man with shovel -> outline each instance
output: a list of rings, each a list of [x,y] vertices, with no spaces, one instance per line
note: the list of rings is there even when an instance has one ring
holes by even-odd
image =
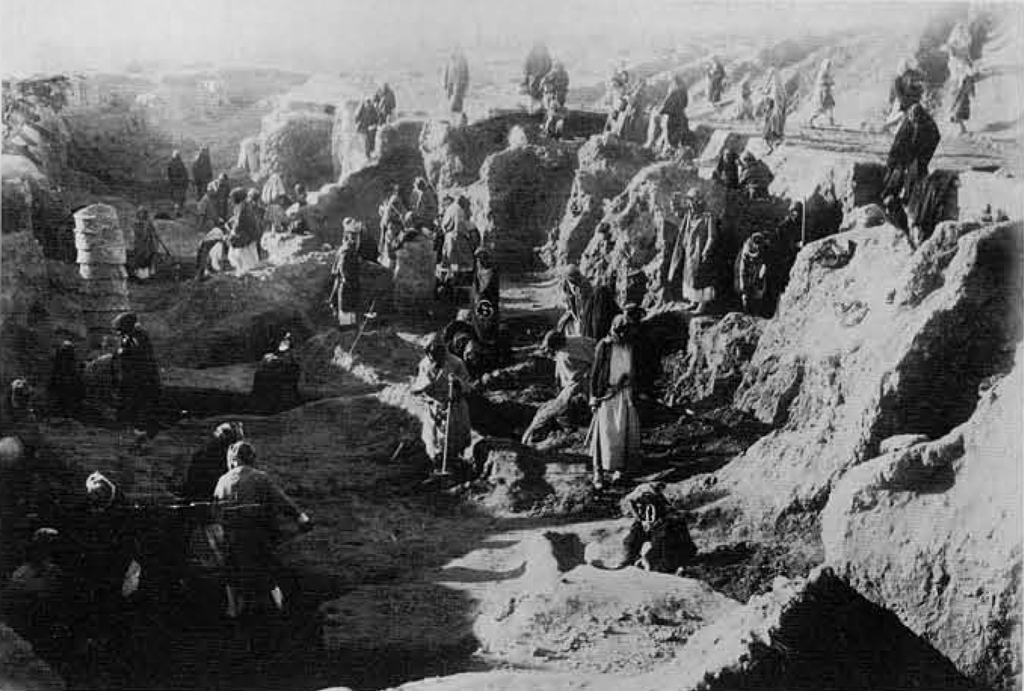
[[[449,471],[451,462],[460,457],[471,441],[471,426],[469,406],[464,394],[471,388],[471,379],[463,361],[449,352],[441,334],[436,333],[425,347],[425,356],[420,362],[417,376],[412,385],[412,392],[426,397],[428,412],[423,424],[422,439],[435,468],[443,472]]]

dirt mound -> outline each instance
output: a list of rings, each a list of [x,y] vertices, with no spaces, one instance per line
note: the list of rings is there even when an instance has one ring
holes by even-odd
[[[0,686],[6,689],[15,689],[19,691],[61,691],[66,688],[64,681],[44,662],[35,655],[31,646],[6,625],[0,623]]]
[[[480,168],[479,180],[468,189],[474,221],[481,232],[484,244],[491,246],[496,263],[507,272],[518,272],[531,269],[536,263],[536,251],[546,241],[549,230],[557,224],[568,197],[576,163],[574,146],[570,144],[553,143],[545,145],[531,145],[507,149],[490,155]]]
[[[424,174],[423,163],[415,147],[402,144],[400,139],[394,146],[388,146],[377,161],[344,175],[341,182],[323,187],[310,201],[324,220],[323,227],[316,232],[319,240],[338,246],[342,238],[342,224],[345,217],[352,217],[364,223],[361,247],[362,255],[369,259],[376,258],[379,235],[379,206],[389,194],[392,185],[399,185],[407,196],[414,180]]]
[[[314,321],[326,317],[324,303],[330,288],[330,269],[333,259],[332,253],[310,253],[283,265],[263,267],[241,277],[220,274],[203,281],[184,284],[181,296],[160,321],[154,321],[151,331],[159,362],[166,364],[193,367],[207,367],[255,360],[276,347],[280,338],[289,330],[300,341],[314,333]]]
[[[175,145],[170,135],[158,128],[144,113],[120,105],[100,108],[76,109],[66,115],[71,137],[68,152],[68,166],[118,188],[138,191],[148,186],[166,186],[166,166]]]
[[[733,312],[720,319],[705,317],[695,317],[689,321],[689,341],[685,352],[671,356],[668,369],[668,400],[691,407],[702,408],[716,407],[730,402],[749,365],[767,320],[741,313]]]
[[[259,139],[261,177],[265,178],[275,173],[280,175],[288,189],[300,182],[312,188],[334,178],[333,161],[331,157],[331,135],[334,117],[322,111],[276,111],[263,118]]]
[[[808,245],[800,252],[776,318],[767,323],[733,405],[778,428],[714,475],[697,478],[676,489],[697,503],[720,497],[701,509],[731,521],[741,536],[754,528],[770,531],[781,516],[821,510],[833,482],[850,467],[876,455],[881,441],[900,432],[940,436],[969,417],[975,406],[977,386],[986,377],[1008,367],[1012,344],[1019,340],[1021,224],[978,225],[946,223],[913,255],[902,233],[889,226],[852,231]]]
[[[578,161],[571,192],[560,222],[551,232],[549,240],[542,253],[543,258],[549,266],[576,263],[579,259],[604,213],[604,202],[622,192],[639,170],[652,162],[652,156],[638,145],[610,135],[594,136],[581,147],[577,155]]]
[[[698,177],[696,168],[673,162],[649,165],[636,174],[624,192],[613,200],[585,250],[581,260],[581,270],[594,281],[602,280],[615,271],[621,279],[631,269],[642,268],[649,278],[649,295],[660,295],[669,266],[671,250],[675,238],[664,237],[662,219],[674,217],[671,207],[671,197],[677,193],[685,194],[692,185],[704,189],[711,208],[720,212],[723,206],[717,186]]]
[[[699,581],[632,568],[612,572],[584,565],[562,570],[553,551],[557,535],[551,534],[529,551],[524,573],[510,589],[513,594],[494,611],[483,611],[474,628],[485,651],[506,661],[548,669],[609,673],[633,673],[646,671],[670,656],[699,628],[726,615],[739,605]]]
[[[46,260],[37,241],[29,232],[4,234],[2,244],[2,274],[0,282],[0,346],[0,381],[5,383],[16,377],[27,376],[37,385],[43,383],[55,345],[66,338],[81,344],[86,335],[79,297],[80,283],[74,266]]]
[[[420,142],[423,164],[430,182],[440,195],[454,187],[465,187],[477,180],[482,165],[487,157],[506,148],[509,131],[516,126],[523,128],[535,141],[542,117],[524,112],[512,112],[489,117],[465,126],[459,126],[445,120],[430,120],[422,131]]]
[[[1020,687],[1021,580],[1021,439],[1018,431],[1022,413],[1024,351],[1018,350],[1016,369],[984,394],[970,420],[933,442],[916,443],[867,462],[848,472],[837,484],[824,511],[822,529],[828,562],[871,600],[895,611],[906,625],[950,658],[960,670],[988,688],[1009,690]]]

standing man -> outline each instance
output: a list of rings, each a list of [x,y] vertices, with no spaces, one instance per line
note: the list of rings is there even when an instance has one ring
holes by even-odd
[[[176,216],[180,217],[186,199],[187,191],[189,186],[188,171],[181,157],[180,151],[176,150],[173,152],[167,168],[167,174],[171,198],[177,208],[175,210]]]
[[[276,515],[279,511],[294,517],[302,530],[312,529],[312,520],[265,472],[255,468],[256,454],[254,449],[247,441],[236,441],[227,451],[227,472],[219,478],[214,491],[214,499],[222,505],[220,523],[223,528],[223,539],[226,550],[228,616],[234,618],[243,612],[249,604],[258,607],[262,598],[270,599],[278,609],[283,609],[283,595],[275,580],[276,560],[273,553]]]
[[[135,313],[127,312],[118,316],[112,324],[120,336],[120,343],[115,355],[118,389],[118,419],[136,429],[143,429],[150,437],[155,436],[158,426],[156,416],[161,394],[160,375],[148,334],[138,325]]]
[[[346,217],[343,222],[343,239],[332,268],[334,283],[331,295],[331,304],[337,316],[340,327],[354,326],[357,322],[361,299],[360,274],[361,259],[359,251],[362,231],[362,224],[354,219]]]
[[[469,72],[468,63],[464,53],[460,47],[455,47],[443,72],[442,84],[449,110],[452,114],[463,114],[464,99],[469,86]]]
[[[233,205],[233,212],[228,224],[228,243],[230,247],[227,258],[235,269],[236,275],[242,275],[253,269],[260,261],[258,247],[260,232],[258,221],[255,213],[248,202],[247,193],[244,188],[237,188],[231,192],[231,201]]]
[[[815,110],[808,123],[811,128],[816,127],[815,120],[819,117],[827,114],[830,128],[835,126],[834,116],[835,102],[833,94],[834,80],[832,76],[832,60],[826,57],[820,65],[815,82]]]
[[[410,202],[410,210],[413,215],[413,222],[417,229],[424,229],[432,230],[436,227],[438,219],[438,202],[436,194],[423,177],[417,177],[414,182]]]
[[[371,158],[373,154],[375,145],[377,128],[381,122],[380,114],[373,99],[365,98],[356,113],[355,118],[356,129],[364,138],[364,150],[367,158]]]
[[[215,197],[216,207],[218,214],[221,218],[226,220],[230,218],[231,214],[230,197],[231,191],[229,187],[230,183],[227,174],[222,172],[217,179],[217,188]]]
[[[405,206],[401,198],[401,190],[399,184],[393,184],[389,196],[385,199],[379,208],[379,218],[380,236],[378,246],[378,260],[381,265],[387,268],[391,268],[394,260],[394,253],[404,231]]]
[[[755,120],[754,106],[752,100],[751,76],[748,72],[741,80],[739,85],[740,97],[736,106],[735,119],[739,121],[746,120]]]
[[[155,227],[145,206],[140,206],[137,210],[133,230],[134,245],[128,268],[132,276],[141,281],[150,279],[155,272],[156,261],[158,254],[158,239]]]
[[[763,91],[763,102],[765,110],[763,129],[763,138],[770,154],[784,140],[785,125],[789,105],[788,94],[785,86],[777,69],[773,67],[768,74]]]
[[[378,115],[378,120],[381,125],[386,124],[391,121],[397,105],[395,95],[388,83],[384,83],[378,90],[374,97],[374,101]]]
[[[591,283],[574,263],[566,267],[561,287],[565,312],[558,322],[558,330],[562,332],[567,336],[579,336],[584,335],[585,323],[589,321],[593,298],[593,289]]]
[[[213,173],[211,160],[208,146],[204,145],[201,148],[192,166],[192,175],[195,192],[197,199],[201,197],[206,191],[208,186],[213,180]]]
[[[706,67],[708,101],[713,105],[718,105],[721,100],[726,74],[723,66],[716,56],[711,56]]]
[[[742,155],[738,182],[739,186],[746,191],[749,199],[765,199],[769,197],[769,188],[775,176],[765,162],[756,158],[752,152],[747,151]]]
[[[680,146],[689,133],[688,122],[686,111],[688,104],[688,95],[686,85],[682,74],[675,74],[672,86],[662,103],[652,112],[648,128],[648,137],[644,147],[667,154],[669,150]],[[656,144],[655,139],[660,126],[661,133]]]
[[[536,110],[542,100],[542,81],[552,68],[552,60],[546,45],[538,40],[533,46],[528,54],[524,64],[523,73],[523,81],[521,85],[521,93],[528,94],[531,99],[531,109]]]
[[[670,278],[682,273],[682,296],[684,301],[696,306],[698,313],[704,312],[716,296],[715,286],[716,274],[715,258],[720,240],[715,217],[706,209],[703,195],[697,187],[689,189],[686,198],[688,209],[680,229],[670,264]]]
[[[445,457],[450,461],[459,458],[471,440],[470,410],[464,394],[471,388],[471,378],[463,361],[449,351],[441,334],[436,332],[425,347],[425,356],[420,362],[417,375],[412,385],[412,392],[425,396],[428,406],[428,413],[423,425],[422,438],[428,454],[436,469],[442,468]]]
[[[595,489],[603,488],[605,473],[611,473],[611,482],[616,483],[621,481],[625,472],[636,469],[640,455],[640,421],[634,400],[637,371],[635,339],[637,331],[624,313],[613,319],[610,334],[598,342],[590,378],[590,406],[593,412],[593,420],[588,434],[593,465]]]

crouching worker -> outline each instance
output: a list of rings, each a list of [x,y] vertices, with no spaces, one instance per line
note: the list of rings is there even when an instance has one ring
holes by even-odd
[[[213,497],[218,502],[219,528],[214,527],[213,532],[226,566],[227,615],[235,619],[250,605],[257,608],[272,601],[277,610],[283,610],[283,594],[275,579],[276,561],[274,550],[277,539],[276,521],[277,513],[281,512],[296,518],[300,530],[312,529],[312,520],[265,472],[255,468],[256,452],[247,441],[237,441],[227,451],[227,472],[218,480]]]
[[[673,511],[663,492],[663,485],[659,483],[643,483],[624,497],[634,520],[629,532],[624,540],[625,554],[625,565],[633,565],[651,571],[666,573],[675,573],[692,560],[697,553],[697,549],[690,536],[685,519],[680,513]]]
[[[443,337],[435,333],[425,348],[425,356],[420,362],[417,376],[412,385],[412,393],[424,395],[428,408],[422,431],[422,439],[428,455],[437,470],[447,470],[446,466],[458,458],[469,445],[471,440],[471,427],[469,407],[465,395],[471,387],[470,376],[463,361],[449,352]]]
[[[556,398],[543,404],[538,410],[522,438],[522,444],[529,445],[535,443],[538,437],[548,428],[557,425],[570,429],[585,423],[589,415],[588,402],[589,375],[593,364],[596,342],[592,338],[581,336],[567,336],[553,329],[546,334],[543,343],[543,351],[555,361],[555,372],[560,391]]]

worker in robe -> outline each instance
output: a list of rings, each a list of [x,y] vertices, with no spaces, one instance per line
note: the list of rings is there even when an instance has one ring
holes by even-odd
[[[629,94],[631,90],[630,76],[624,63],[620,63],[612,69],[606,88],[606,102],[608,115],[605,130],[620,135],[621,114],[626,108]]]
[[[682,283],[682,299],[696,308],[699,314],[705,312],[716,297],[715,285],[718,278],[717,254],[720,241],[717,218],[706,208],[703,193],[695,187],[689,190],[686,197],[687,211],[680,228],[680,236],[674,247],[670,269],[670,277],[681,273]]]
[[[454,114],[463,114],[464,100],[469,84],[469,71],[468,62],[461,48],[457,47],[452,52],[449,60],[444,69],[442,79],[442,85],[449,111]]]
[[[247,191],[246,201],[253,212],[257,222],[257,248],[260,261],[266,258],[262,248],[262,238],[267,229],[266,217],[267,207],[262,203],[259,189],[252,188]]]
[[[647,132],[647,111],[649,106],[646,79],[640,78],[635,81],[626,99],[626,105],[620,116],[620,122],[617,133],[625,139],[639,143],[643,142]]]
[[[638,486],[625,497],[624,502],[633,521],[623,543],[625,559],[617,567],[632,566],[654,572],[674,574],[693,560],[698,551],[690,535],[684,514],[673,510],[663,491],[663,485],[659,483],[645,483]]]
[[[394,260],[394,253],[401,236],[405,232],[404,219],[407,211],[402,200],[400,187],[396,184],[391,187],[390,192],[378,209],[379,217],[380,236],[378,246],[378,263],[387,268],[391,268]]]
[[[444,233],[439,271],[439,277],[450,299],[457,299],[458,289],[471,287],[475,264],[475,251],[479,245],[478,232],[475,238],[466,209],[461,197],[447,206],[442,223],[442,229]]]
[[[747,238],[736,258],[734,272],[734,287],[736,295],[740,298],[743,312],[760,317],[770,317],[773,311],[768,290],[769,266],[769,250],[767,237],[762,232],[756,232]]]
[[[51,413],[58,417],[76,417],[82,412],[82,408],[86,395],[86,388],[83,376],[84,366],[77,361],[74,343],[65,339],[57,348],[54,354],[48,388]]]
[[[545,74],[541,81],[541,89],[545,107],[554,106],[565,107],[569,85],[569,76],[566,69],[561,61],[555,61],[552,66],[549,72]]]
[[[212,165],[208,146],[202,146],[195,159],[192,166],[192,178],[197,199],[201,197],[206,193],[208,186],[214,179]]]
[[[775,176],[765,162],[759,159],[750,151],[746,151],[740,159],[740,164],[738,184],[747,194],[749,199],[767,199],[769,195],[769,188]]]
[[[971,100],[975,95],[975,75],[970,71],[965,71],[960,78],[950,110],[950,121],[958,125],[961,135],[967,134],[966,122],[970,119],[971,111]]]
[[[637,373],[636,342],[637,330],[624,313],[614,318],[609,335],[598,342],[590,378],[590,405],[593,415],[588,436],[593,467],[593,481],[596,489],[602,489],[606,475],[610,474],[611,483],[618,484],[624,477],[626,472],[639,469],[640,455],[640,422],[634,398]]]
[[[497,319],[500,314],[500,274],[492,259],[491,252],[486,248],[481,247],[475,251],[476,264],[472,287],[472,301],[475,306],[482,301],[486,301],[490,303]]]
[[[590,412],[588,404],[590,372],[594,361],[596,342],[593,338],[578,336],[565,336],[561,331],[551,330],[543,337],[542,352],[554,360],[556,383],[560,392],[556,397],[540,406],[522,438],[522,444],[532,445],[551,427],[557,425],[565,429],[573,429],[586,422]]]
[[[830,128],[835,126],[834,116],[835,102],[833,94],[834,79],[832,75],[832,60],[826,57],[822,62],[815,78],[814,95],[814,110],[808,122],[810,127],[816,127],[815,122],[817,118],[824,115],[828,116]]]
[[[405,316],[421,316],[424,311],[424,305],[432,301],[435,295],[435,258],[432,238],[422,230],[418,228],[411,211],[406,214],[405,227],[395,250],[393,269],[393,305],[396,312]]]
[[[459,195],[456,201],[462,211],[463,223],[463,230],[467,235],[472,246],[474,253],[481,245],[482,237],[478,228],[473,220],[471,206],[469,198],[464,195]]]
[[[217,207],[217,211],[220,217],[226,220],[230,218],[232,210],[230,194],[231,194],[230,182],[226,173],[222,173],[216,178],[217,186],[215,200]]]
[[[272,414],[298,406],[303,401],[298,387],[302,373],[301,364],[295,354],[292,333],[286,333],[279,342],[275,351],[265,353],[258,364],[254,373],[250,398],[261,413]]]
[[[147,280],[155,276],[159,242],[156,230],[148,210],[144,205],[137,208],[135,220],[133,224],[133,235],[134,245],[127,267],[132,277],[140,281]]]
[[[250,608],[258,610],[261,606],[273,604],[279,610],[283,608],[283,595],[276,581],[278,568],[274,554],[277,515],[284,514],[295,519],[301,530],[312,529],[312,521],[266,472],[255,468],[256,452],[247,441],[236,441],[227,450],[227,470],[218,480],[213,493],[218,505],[218,524],[222,527],[220,545],[226,568],[227,615],[234,619]]]
[[[747,73],[741,80],[739,86],[739,98],[737,101],[734,117],[737,121],[750,120],[755,120],[755,109],[752,98],[751,74]]]
[[[180,151],[174,150],[167,167],[167,173],[170,196],[176,207],[176,215],[180,216],[185,202],[189,185],[188,171],[181,157]]]
[[[356,112],[354,120],[356,126],[356,130],[364,139],[364,151],[367,158],[372,158],[375,145],[377,128],[381,123],[379,113],[372,98],[366,98],[362,102]]]
[[[571,264],[566,267],[565,272],[561,285],[564,313],[558,324],[558,330],[562,332],[567,336],[578,336],[583,335],[585,318],[589,316],[592,300],[593,290],[590,282],[582,273],[577,265]]]
[[[905,230],[909,230],[906,212],[916,187],[928,177],[930,162],[941,138],[937,125],[924,107],[919,103],[915,103],[905,113],[896,132],[888,155],[882,193],[883,207],[893,224]]]
[[[389,123],[392,119],[397,106],[395,94],[388,83],[383,83],[374,96],[374,102],[378,115],[378,122],[382,125]]]
[[[115,357],[118,387],[118,419],[136,430],[144,430],[151,438],[160,427],[157,419],[161,393],[160,374],[148,334],[138,323],[134,313],[127,312],[119,315],[113,322],[113,327],[118,333],[120,341]]]
[[[924,74],[919,69],[916,59],[910,58],[905,58],[900,61],[890,90],[889,99],[891,110],[884,124],[884,129],[889,129],[900,124],[904,116],[913,105],[920,103],[924,95],[926,80]]]
[[[739,189],[740,185],[739,178],[739,156],[734,149],[728,148],[720,154],[720,156],[715,169],[712,174],[712,179],[727,190],[732,190]]]
[[[260,232],[256,215],[249,203],[246,190],[242,188],[237,188],[231,192],[232,214],[226,225],[228,247],[228,260],[235,270],[235,274],[239,276],[246,274],[259,264],[258,244],[260,237]]]
[[[789,99],[787,91],[780,74],[774,66],[769,72],[763,90],[764,121],[762,135],[770,155],[783,140],[785,135],[785,127],[789,106]]]
[[[666,154],[682,145],[689,134],[688,119],[686,113],[686,109],[688,105],[688,93],[684,78],[680,73],[673,76],[672,86],[661,104],[652,112],[648,128],[648,137],[644,147],[662,154]]]
[[[333,287],[329,301],[338,318],[339,327],[345,328],[357,325],[361,303],[361,286],[360,277],[361,259],[359,251],[363,227],[361,223],[351,218],[345,218],[343,222],[343,239],[335,258],[332,270]]]
[[[416,228],[432,230],[436,227],[438,220],[438,202],[436,193],[424,177],[417,177],[414,181],[411,193],[409,210],[413,215],[413,221]]]
[[[552,69],[552,61],[549,51],[544,43],[538,41],[533,45],[526,58],[523,69],[523,80],[520,88],[521,93],[530,95],[532,110],[536,110],[539,106],[543,97],[542,82],[544,78]]]
[[[228,260],[229,247],[226,233],[219,228],[213,227],[204,237],[197,251],[194,277],[196,281],[201,281],[214,274],[230,271],[231,266]]]
[[[427,404],[427,413],[423,421],[422,438],[428,456],[437,470],[443,469],[446,460],[451,469],[471,442],[471,426],[470,411],[466,398],[471,386],[470,374],[462,360],[450,353],[441,334],[434,334],[425,347],[425,355],[419,364],[417,375],[411,387],[412,393],[424,396]]]
[[[707,84],[707,93],[709,103],[717,106],[721,100],[726,76],[725,70],[723,66],[716,56],[711,56],[705,67],[705,73]]]
[[[217,192],[218,186],[216,182],[211,182],[206,185],[206,190],[199,202],[197,209],[197,215],[198,231],[203,234],[209,233],[213,228],[222,228],[227,219],[221,216],[219,209],[217,198]]]
[[[598,341],[605,337],[609,332],[613,319],[621,312],[617,298],[617,273],[613,271],[606,274],[594,286],[589,304],[585,305],[581,318],[581,330],[580,335],[592,338]]]
[[[790,205],[786,216],[775,228],[768,240],[769,255],[767,278],[770,304],[776,305],[788,284],[790,272],[796,260],[797,255],[805,243],[803,238],[804,230],[803,203],[795,199]],[[805,242],[811,242],[821,237],[808,236]]]
[[[235,443],[244,437],[241,423],[224,422],[218,425],[214,430],[211,438],[192,454],[180,492],[181,496],[188,501],[198,502],[211,500],[219,478],[227,471],[227,451]]]

